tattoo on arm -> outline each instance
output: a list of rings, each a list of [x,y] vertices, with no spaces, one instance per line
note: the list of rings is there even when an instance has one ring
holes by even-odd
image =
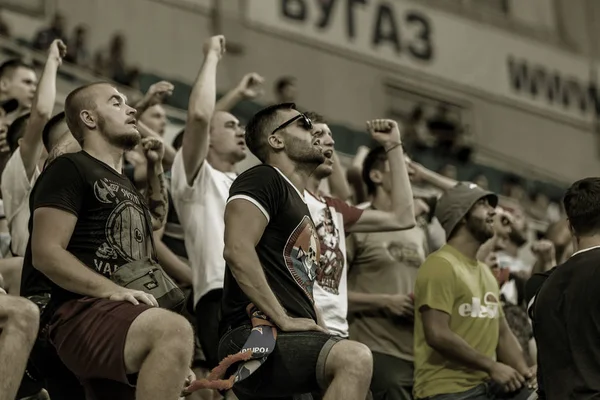
[[[161,223],[161,225],[165,222],[168,209],[168,197],[166,179],[163,171],[158,174],[149,174],[148,178],[149,178],[147,193],[146,195],[151,215]]]

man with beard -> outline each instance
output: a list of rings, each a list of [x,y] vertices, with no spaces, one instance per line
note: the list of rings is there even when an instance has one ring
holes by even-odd
[[[108,83],[98,83],[78,88],[69,94],[65,103],[65,117],[70,131],[82,147],[83,151],[58,157],[42,173],[32,193],[31,200],[30,239],[24,260],[51,280],[51,298],[42,315],[42,320],[51,321],[45,332],[57,351],[60,360],[79,378],[88,398],[115,398],[174,399],[178,397],[188,376],[193,347],[193,332],[188,322],[177,314],[157,307],[157,300],[148,293],[119,286],[111,278],[122,266],[131,262],[156,259],[151,233],[163,225],[167,209],[166,187],[162,167],[163,148],[160,141],[147,139],[142,143],[149,160],[149,189],[144,199],[122,172],[123,153],[141,142],[135,119],[135,110],[126,104],[126,98]]]
[[[245,158],[244,132],[237,118],[227,112],[215,111],[217,66],[225,51],[225,37],[215,35],[204,44],[205,59],[190,96],[187,119],[182,141],[181,150],[177,152],[171,172],[171,195],[184,232],[185,242],[192,273],[194,300],[198,336],[209,367],[214,368],[218,362],[217,348],[219,343],[218,324],[225,266],[223,258],[224,214],[229,189],[237,175],[235,171],[236,164]]]
[[[414,392],[417,399],[495,399],[499,398],[526,399],[530,391],[524,387],[527,379],[532,379],[533,375],[526,363],[517,340],[512,333],[504,317],[500,301],[498,284],[487,266],[475,259],[480,246],[494,235],[493,222],[498,199],[496,195],[480,188],[476,184],[460,183],[441,196],[436,209],[436,215],[444,229],[448,244],[429,256],[418,271],[415,289],[415,381]]]
[[[250,150],[263,164],[250,169],[239,176],[232,185],[225,213],[225,243],[224,256],[226,264],[221,326],[222,336],[219,347],[219,355],[223,357],[238,353],[253,331],[255,313],[248,312],[253,304],[278,331],[275,344],[263,350],[268,357],[250,376],[234,385],[234,392],[241,400],[263,398],[290,398],[295,395],[325,391],[324,399],[364,400],[367,394],[372,371],[371,353],[366,346],[326,333],[313,300],[313,286],[320,255],[319,239],[303,195],[309,175],[325,161],[322,145],[322,132],[314,132],[311,120],[289,103],[269,107],[256,114],[246,127],[246,141]],[[388,124],[376,124],[371,127],[375,137],[388,137],[387,145],[389,149],[399,146],[399,134],[390,133]],[[268,326],[259,327],[264,334]]]

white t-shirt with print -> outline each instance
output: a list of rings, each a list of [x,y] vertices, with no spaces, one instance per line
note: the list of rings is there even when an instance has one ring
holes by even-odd
[[[306,190],[304,196],[320,240],[321,256],[313,289],[314,300],[323,317],[327,328],[332,334],[343,337],[348,337],[348,325],[347,318],[348,304],[347,281],[347,266],[345,232],[347,228],[355,223],[362,214],[363,210],[356,208],[345,203],[341,200],[328,197],[318,198]]]
[[[236,173],[224,173],[216,170],[206,160],[202,164],[200,169],[191,186],[187,183],[181,151],[177,151],[171,173],[171,192],[175,208],[185,235],[185,243],[192,272],[194,296],[194,305],[203,296],[211,290],[223,288],[225,262],[223,257],[224,243],[224,213],[230,187],[236,177]]]
[[[29,197],[32,189],[36,181],[40,174],[40,169],[36,166],[34,173],[30,181],[28,178],[19,148],[17,148],[8,161],[2,174],[1,184],[0,188],[2,193],[5,214],[11,236],[11,249],[14,254],[20,256],[24,256],[26,251],[29,235],[28,225],[30,216]]]

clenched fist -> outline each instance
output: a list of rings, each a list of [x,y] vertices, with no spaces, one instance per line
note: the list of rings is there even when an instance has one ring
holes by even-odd
[[[144,154],[149,164],[153,165],[162,162],[165,150],[163,141],[157,138],[153,137],[149,137],[142,139],[141,144]]]
[[[263,94],[262,84],[264,83],[264,78],[256,73],[247,73],[242,79],[239,84],[237,88],[238,92],[245,98],[249,99],[253,99]]]
[[[54,59],[60,66],[62,63],[62,59],[66,56],[67,52],[67,47],[65,43],[59,39],[55,39],[52,43],[49,48],[48,53],[48,59]]]
[[[373,138],[373,139],[386,148],[386,150],[390,149],[395,146],[401,144],[401,137],[398,125],[396,121],[388,119],[375,119],[367,122],[367,129]]]
[[[532,244],[531,249],[532,253],[541,261],[545,263],[552,262],[555,260],[555,249],[554,245],[551,241],[547,240],[540,240]]]
[[[160,81],[150,86],[145,96],[145,100],[147,101],[149,107],[153,106],[157,104],[163,103],[166,98],[172,95],[174,89],[174,85],[167,81]]]
[[[203,48],[205,56],[208,56],[209,54],[213,54],[217,55],[220,60],[226,51],[226,41],[224,35],[218,35],[212,37],[205,42]]]

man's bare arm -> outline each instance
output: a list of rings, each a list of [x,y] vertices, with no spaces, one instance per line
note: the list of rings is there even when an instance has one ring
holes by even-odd
[[[62,63],[62,59],[66,54],[66,45],[60,40],[55,40],[50,47],[47,60],[35,94],[29,119],[26,125],[24,134],[19,149],[28,179],[31,180],[35,171],[41,155],[43,146],[42,138],[42,134],[44,126],[50,119],[52,114],[56,97],[56,75],[59,67]]]
[[[500,321],[499,337],[497,349],[496,350],[498,361],[510,366],[526,377],[529,373],[529,368],[523,354],[523,350],[507,323],[505,318],[501,316]]]
[[[170,82],[164,81],[160,81],[150,86],[147,92],[144,96],[139,102],[135,104],[134,108],[136,109],[136,117],[138,118],[149,108],[157,104],[163,103],[166,98],[172,95],[174,87]]]
[[[353,232],[388,231],[411,229],[416,225],[412,190],[402,147],[399,128],[396,122],[392,120],[375,120],[370,122],[369,129],[373,138],[383,145],[387,153],[391,178],[391,194],[392,212],[377,210],[365,210],[359,219],[348,231]]]
[[[175,280],[181,285],[188,286],[192,286],[192,277],[191,268],[187,265],[168,248],[162,240],[162,237],[164,232],[164,228],[162,228],[154,232],[154,239],[156,247],[158,262],[168,275]]]
[[[228,92],[216,102],[215,111],[223,111],[230,112],[237,104],[243,100],[253,99],[259,96],[263,93],[261,86],[265,79],[256,73],[250,73],[245,75],[236,87]]]
[[[182,154],[187,183],[190,187],[208,153],[209,145],[209,132],[211,119],[215,110],[216,94],[216,82],[217,66],[225,50],[225,38],[221,36],[213,36],[204,46],[205,59],[192,89],[189,101],[187,119],[182,142]]]
[[[450,320],[450,316],[444,312],[426,307],[421,312],[425,338],[428,345],[441,354],[451,360],[461,364],[469,368],[486,372],[490,371],[494,364],[494,360],[480,353],[471,347],[466,341],[451,330],[449,324]]]
[[[167,143],[163,141],[164,149],[165,147],[164,154],[162,163],[164,170],[170,170],[174,160],[176,153],[176,151],[172,145]],[[149,137],[158,139],[163,140],[160,134],[151,129],[146,125],[140,121],[137,121],[137,125],[140,135],[144,138]]]
[[[269,317],[276,325],[280,326],[289,318],[268,284],[255,248],[260,240],[268,222],[266,218],[255,205],[244,199],[234,199],[227,204],[225,212],[225,237],[224,258],[241,289],[257,307]]]
[[[146,199],[152,218],[152,226],[154,230],[159,230],[165,225],[168,209],[168,200],[167,183],[162,164],[162,158],[164,154],[164,148],[162,140],[154,138],[144,138],[141,143],[142,148],[146,157],[147,163],[147,176],[148,186],[146,194]]]
[[[99,298],[105,298],[111,293],[121,289],[118,285],[84,265],[66,249],[73,233],[77,220],[76,216],[68,212],[54,208],[43,207],[35,210],[33,216],[33,227],[31,240],[33,265],[57,285],[64,289],[77,294]]]

